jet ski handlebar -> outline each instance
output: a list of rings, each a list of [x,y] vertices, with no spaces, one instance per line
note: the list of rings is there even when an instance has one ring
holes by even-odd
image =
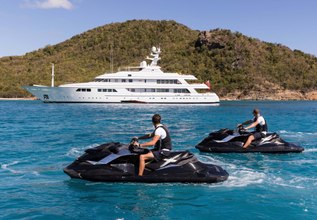
[[[130,142],[130,144],[135,143],[137,142],[138,144],[138,137],[133,137]]]
[[[249,134],[250,132],[247,131],[242,124],[239,124],[237,127],[236,131],[241,135],[245,134]]]
[[[131,140],[129,145],[129,149],[131,153],[144,154],[148,153],[149,151],[148,149],[140,147],[140,145],[138,141],[138,138],[137,137],[133,137]]]

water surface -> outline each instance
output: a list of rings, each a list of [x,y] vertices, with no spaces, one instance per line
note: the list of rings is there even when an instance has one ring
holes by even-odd
[[[116,105],[102,104],[44,104],[39,101],[0,101],[0,219],[7,219],[143,219],[255,219],[316,219],[317,213],[317,124],[317,102],[302,101],[274,102],[265,101],[257,102],[238,101],[222,102],[220,106],[148,105],[140,105],[120,104]],[[98,183],[71,179],[63,173],[62,169],[83,153],[85,149],[105,142],[118,141],[125,143],[129,142],[131,137],[152,131],[151,116],[155,113],[159,113],[170,130],[175,150],[188,150],[196,154],[201,161],[220,165],[227,170],[230,176],[226,182],[215,184],[147,184],[125,183]],[[288,141],[302,144],[305,149],[304,153],[279,155],[261,154],[213,154],[201,153],[193,147],[210,132],[223,128],[234,128],[235,125],[252,117],[252,110],[256,107],[260,108],[268,123],[270,131],[275,131]]]

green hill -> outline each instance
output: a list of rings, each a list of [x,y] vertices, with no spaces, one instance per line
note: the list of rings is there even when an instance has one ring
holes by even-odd
[[[90,81],[96,76],[106,72],[110,72],[110,64],[111,56],[115,72],[121,66],[136,66],[148,55],[152,46],[160,46],[162,51],[160,65],[164,71],[169,71],[196,75],[199,80],[204,81],[209,79],[212,85],[212,89],[222,97],[232,94],[236,94],[241,98],[251,93],[259,95],[268,94],[278,90],[289,90],[304,93],[317,90],[317,58],[297,50],[293,51],[283,45],[264,42],[256,39],[245,36],[240,33],[217,29],[208,31],[202,31],[192,30],[181,24],[170,21],[132,20],[122,23],[114,23],[96,28],[75,36],[64,42],[50,46],[28,53],[23,56],[16,56],[0,58],[0,97],[30,97],[31,95],[22,89],[21,85],[38,84],[50,85],[50,63],[55,63],[55,85],[73,82],[81,82]]]

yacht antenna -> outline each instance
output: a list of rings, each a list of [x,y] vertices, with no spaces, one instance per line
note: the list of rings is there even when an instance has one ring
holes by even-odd
[[[51,83],[51,87],[54,87],[54,78],[55,74],[54,73],[54,63],[52,63],[52,76]]]

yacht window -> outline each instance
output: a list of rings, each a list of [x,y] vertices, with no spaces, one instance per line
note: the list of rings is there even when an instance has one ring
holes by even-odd
[[[121,80],[122,82],[126,82],[126,80],[124,79]]]
[[[157,84],[182,84],[177,80],[157,80]]]
[[[131,77],[131,74],[128,74],[129,77]]]
[[[133,82],[133,80],[131,79],[129,79],[129,82]]]
[[[115,89],[98,89],[98,92],[117,92],[117,90]]]
[[[169,89],[157,89],[157,92],[169,92]]]
[[[91,92],[91,89],[89,88],[79,88],[75,91],[78,92]]]
[[[176,93],[190,93],[188,89],[174,89],[173,92]]]

